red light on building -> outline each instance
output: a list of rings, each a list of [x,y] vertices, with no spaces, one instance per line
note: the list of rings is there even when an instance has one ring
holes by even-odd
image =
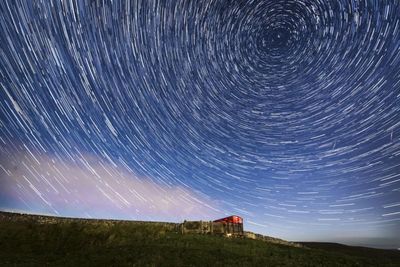
[[[219,219],[214,221],[215,222],[231,223],[236,224],[241,224],[243,223],[243,219],[241,217],[234,215],[232,216],[231,216]]]

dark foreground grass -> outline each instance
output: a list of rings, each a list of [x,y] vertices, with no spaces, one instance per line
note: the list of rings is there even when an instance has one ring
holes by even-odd
[[[262,241],[245,239],[231,239],[222,237],[205,235],[182,235],[174,232],[171,226],[166,228],[163,224],[107,221],[67,220],[60,220],[55,223],[43,223],[33,220],[0,220],[0,266],[400,266],[399,258],[382,258],[365,255],[352,256],[342,252],[292,247],[268,243]]]

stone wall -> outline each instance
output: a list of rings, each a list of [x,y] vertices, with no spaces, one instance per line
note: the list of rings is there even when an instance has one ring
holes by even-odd
[[[272,237],[254,233],[253,232],[245,231],[244,234],[245,237],[252,239],[259,240],[271,243],[280,244],[295,247],[304,247],[301,244],[288,241],[277,238]]]
[[[285,245],[289,246],[302,247],[301,244],[291,242],[280,239],[262,235],[247,231],[243,231],[243,225],[222,223],[221,222],[203,221],[185,221],[182,223],[154,222],[142,221],[114,220],[70,218],[49,216],[23,214],[6,212],[0,212],[0,221],[10,221],[19,222],[23,221],[28,222],[33,222],[43,224],[72,223],[87,224],[99,224],[111,226],[115,225],[132,224],[139,224],[157,226],[163,229],[163,231],[170,232],[174,232],[184,234],[209,234],[229,236],[238,236],[252,239],[261,240],[267,242]]]

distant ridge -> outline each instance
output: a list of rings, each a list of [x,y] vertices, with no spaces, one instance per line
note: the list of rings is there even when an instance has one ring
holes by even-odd
[[[352,246],[338,243],[328,242],[297,242],[309,248],[326,250],[327,251],[332,251],[332,250],[354,256],[363,256],[368,255],[376,257],[392,257],[400,259],[400,252],[396,249],[388,249],[374,248],[359,246]]]

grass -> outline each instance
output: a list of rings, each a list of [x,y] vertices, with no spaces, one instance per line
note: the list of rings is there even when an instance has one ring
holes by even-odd
[[[257,240],[241,239],[231,239],[217,236],[203,235],[182,235],[175,232],[173,226],[155,223],[90,220],[56,220],[46,224],[33,218],[21,220],[15,219],[5,219],[0,217],[0,266],[396,266],[400,266],[400,255],[393,251],[394,257],[377,258],[366,255],[346,253],[343,249],[338,251],[318,248],[299,248],[269,243]]]

